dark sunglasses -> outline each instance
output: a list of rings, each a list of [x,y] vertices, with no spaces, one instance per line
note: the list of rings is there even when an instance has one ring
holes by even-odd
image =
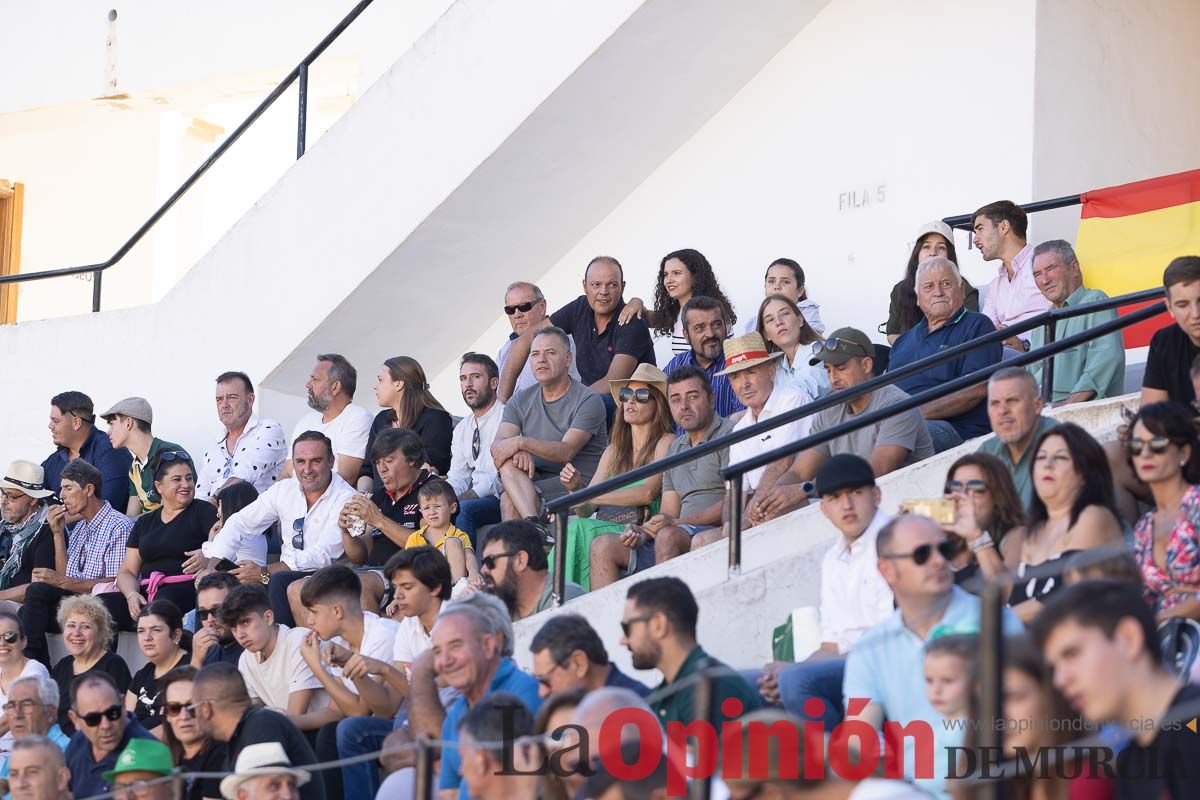
[[[164,451],[157,456],[157,463],[160,464],[175,462],[182,462],[191,464],[192,460],[189,454],[183,451]]]
[[[826,351],[836,353],[857,354],[855,355],[866,356],[866,349],[860,344],[853,341],[834,337],[823,341],[819,341],[814,344],[812,352],[814,356]]]
[[[645,622],[651,619],[655,614],[650,614],[626,619],[620,621],[620,626],[624,636],[628,639],[633,625],[640,622]]]
[[[305,516],[294,520],[292,527],[294,534],[291,541],[293,548],[297,550],[303,550],[305,546],[304,532]]]
[[[951,480],[946,482],[944,489],[944,493],[948,495],[961,492],[969,494],[980,495],[986,493],[988,489],[987,484],[982,480],[974,479],[966,481]]]
[[[1155,436],[1147,440],[1137,438],[1130,438],[1127,443],[1127,449],[1129,454],[1133,456],[1140,456],[1147,447],[1150,453],[1158,455],[1167,451],[1171,444],[1171,440],[1163,436]]]
[[[488,569],[490,571],[494,569],[497,561],[502,558],[506,558],[515,555],[518,551],[507,551],[509,552],[498,553],[483,557],[481,560],[481,567]]]
[[[622,387],[618,392],[619,399],[622,403],[627,402],[632,399],[641,404],[649,403],[651,399],[651,393],[650,389],[646,388],[633,389],[629,387]]]
[[[909,553],[879,554],[879,558],[892,559],[912,559],[915,564],[919,566],[928,562],[935,548],[943,558],[948,561],[954,558],[961,550],[961,544],[950,540],[943,540],[935,545],[929,544],[922,544]]]
[[[536,300],[513,305],[505,305],[504,308],[505,314],[511,316],[519,312],[526,313],[532,309],[541,300]]]
[[[472,455],[474,459],[478,459],[481,451],[481,436],[479,427],[476,425],[472,437]]]
[[[196,608],[196,618],[199,623],[203,623],[210,617],[214,617],[220,614],[221,606],[217,605],[210,609],[200,608]]]
[[[11,631],[0,634],[0,640],[8,644],[12,644],[16,642],[21,638],[21,634],[15,631]]]
[[[97,727],[103,718],[114,722],[121,718],[124,713],[124,709],[119,705],[112,705],[104,710],[83,714],[76,711],[77,716],[89,727]]]
[[[186,712],[187,716],[191,717],[195,717],[195,709],[192,704],[173,702],[163,703],[163,710],[166,717],[171,718],[175,718]]]

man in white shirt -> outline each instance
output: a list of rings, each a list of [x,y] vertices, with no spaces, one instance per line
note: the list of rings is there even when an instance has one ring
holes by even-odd
[[[255,396],[251,381],[245,373],[232,371],[221,374],[216,381],[216,405],[218,417],[224,429],[223,435],[207,450],[198,466],[196,499],[209,500],[230,480],[240,479],[252,484],[259,493],[265,492],[278,478],[287,459],[288,446],[282,425],[274,420],[257,418],[253,412]]]
[[[815,484],[822,512],[842,534],[824,555],[821,568],[820,614],[821,647],[800,664],[773,662],[765,667],[759,681],[760,692],[768,702],[781,704],[792,713],[805,715],[804,704],[810,698],[819,698],[825,706],[820,717],[830,732],[843,716],[842,685],[846,655],[868,629],[892,615],[893,593],[877,568],[876,534],[890,519],[879,508],[881,497],[869,462],[854,454],[839,454],[827,460],[816,474]]]
[[[337,522],[342,508],[355,491],[341,476],[333,473],[333,446],[327,436],[315,430],[297,436],[291,453],[296,475],[277,482],[254,502],[227,519],[215,537],[202,545],[203,555],[209,559],[209,569],[214,569],[222,558],[233,562],[244,542],[261,542],[262,561],[242,560],[232,572],[244,583],[258,582],[267,586],[275,619],[291,628],[297,625],[289,599],[288,587],[343,555],[342,535]],[[265,529],[276,522],[280,523],[283,534],[280,561],[266,565]]]
[[[467,534],[476,545],[478,528],[501,521],[499,496],[502,486],[491,453],[491,447],[503,416],[504,404],[497,397],[499,375],[497,365],[489,356],[468,351],[462,358],[460,369],[460,388],[464,402],[472,412],[461,420],[453,431],[450,469],[446,477],[458,497],[459,511],[454,525]]]
[[[982,313],[991,319],[997,329],[1009,326],[1049,309],[1050,301],[1043,296],[1032,274],[1033,247],[1026,242],[1027,216],[1024,210],[1010,201],[1003,200],[985,205],[974,213],[971,221],[974,243],[985,261],[1001,261],[997,276],[985,287]],[[1029,350],[1031,331],[1006,339],[1003,344],[1011,351],[1024,352]]]
[[[379,686],[364,670],[354,670],[349,662],[356,656],[386,660],[391,659],[399,627],[397,622],[363,610],[360,601],[362,589],[358,576],[349,566],[337,564],[322,568],[305,581],[299,598],[310,615],[312,629],[301,642],[301,655],[330,697],[330,705],[321,712],[311,712],[309,716],[324,719],[315,740],[318,761],[338,760],[337,725],[347,717],[373,715],[391,721],[403,698],[402,694],[384,685],[383,692],[369,693],[362,691],[362,687],[375,688]],[[341,769],[324,771],[327,798],[365,797],[358,788],[348,795],[343,792]]]
[[[734,427],[735,433],[813,400],[793,389],[775,386],[776,361],[783,352],[769,353],[762,337],[757,333],[748,333],[724,342],[726,368],[718,375],[727,375],[739,401],[746,407],[746,411]],[[811,426],[811,417],[806,417],[729,446],[729,463],[733,464],[775,449],[806,436]],[[743,487],[745,507],[743,526],[747,527],[767,521],[756,502],[757,494],[767,495],[777,481],[791,466],[794,456],[786,456],[771,464],[743,474]],[[700,532],[694,540],[694,548],[723,537],[723,530]]]
[[[288,715],[303,730],[307,729],[301,724],[303,716],[328,705],[328,696],[300,653],[302,639],[310,632],[304,628],[293,628],[275,623],[266,589],[259,584],[243,584],[232,589],[220,606],[220,620],[229,629],[243,650],[237,666],[245,680],[250,697],[255,703]]]
[[[343,356],[336,354],[320,354],[306,385],[308,406],[313,410],[302,417],[293,429],[291,440],[293,446],[300,435],[308,431],[317,431],[326,435],[332,442],[335,455],[334,467],[339,475],[352,486],[356,483],[364,458],[373,417],[368,410],[352,402],[357,384],[357,371]],[[284,467],[282,477],[291,477],[293,467],[289,461]]]

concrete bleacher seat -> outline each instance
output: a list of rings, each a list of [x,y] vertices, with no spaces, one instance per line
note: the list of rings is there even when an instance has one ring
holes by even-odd
[[[136,634],[129,632],[118,633],[116,653],[124,659],[129,668],[131,673],[135,672],[147,663],[147,659],[141,651],[137,643]],[[61,635],[51,634],[47,638],[51,664],[55,664],[68,654],[63,643]]]

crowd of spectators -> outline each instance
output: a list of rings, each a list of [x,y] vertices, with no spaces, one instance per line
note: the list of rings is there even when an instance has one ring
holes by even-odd
[[[1002,363],[1043,344],[1040,329],[1011,336],[573,506],[565,543],[567,601],[728,537],[731,524],[722,468],[901,403],[972,372],[991,370],[990,379],[743,474],[741,524],[750,528],[814,503],[839,533],[820,564],[819,646],[796,662],[777,660],[742,674],[705,652],[698,602],[685,581],[671,576],[630,581],[619,621],[561,613],[540,625],[529,646],[532,674],[516,666],[513,623],[554,607],[553,543],[545,502],[751,427],[1042,312],[1106,299],[1083,283],[1081,264],[1067,241],[1027,242],[1025,212],[1006,200],[981,207],[971,218],[973,242],[998,273],[978,290],[961,278],[951,230],[940,221],[921,227],[889,310],[886,347],[851,326],[827,331],[800,264],[784,257],[767,266],[762,303],[742,324],[705,255],[687,248],[662,257],[652,303],[628,299],[621,263],[604,255],[585,265],[580,295],[553,312],[534,283],[511,283],[502,306],[513,330],[496,355],[465,353],[458,377],[468,414],[456,422],[430,391],[423,366],[407,355],[386,359],[376,376],[377,415],[355,403],[358,370],[341,354],[319,354],[305,386],[310,410],[291,431],[257,414],[251,377],[231,370],[215,379],[219,436],[199,457],[154,434],[151,403],[126,397],[98,416],[88,395],[70,390],[50,398],[51,456],[11,462],[0,480],[0,777],[16,797],[86,796],[111,789],[149,798],[173,771],[232,773],[224,779],[186,779],[185,797],[407,798],[414,782],[413,741],[440,740],[439,797],[635,797],[605,761],[591,762],[606,719],[621,710],[647,713],[661,733],[679,724],[759,721],[794,730],[815,719],[837,747],[840,729],[876,730],[887,740],[889,722],[930,724],[936,749],[933,774],[920,773],[914,740],[903,740],[902,769],[886,779],[787,773],[822,742],[801,734],[790,755],[776,740],[757,773],[726,757],[716,775],[727,796],[915,797],[955,791],[953,748],[973,744],[979,704],[979,587],[1002,585],[1007,716],[1135,728],[1119,749],[1115,775],[1094,769],[1021,790],[1029,796],[1183,797],[1191,762],[1166,756],[1200,751],[1170,716],[1199,698],[1162,651],[1159,628],[1200,618],[1200,451],[1195,408],[1200,346],[1200,256],[1174,259],[1163,276],[1172,323],[1152,338],[1139,408],[1108,445],[1043,410],[1121,394],[1126,356],[1117,331],[1058,355],[1048,401],[1040,395],[1041,362],[1027,369]],[[880,477],[975,439],[944,475],[949,519],[884,514]],[[663,680],[654,690],[618,669],[602,642],[617,629],[635,670],[656,670]],[[1008,756],[1068,740],[1018,726],[1002,743]],[[1089,330],[1117,315],[1110,309],[1061,322],[1058,338]],[[134,672],[115,649],[118,633],[134,634],[141,657]],[[649,774],[635,796],[653,797],[673,772],[670,764]],[[655,337],[673,354],[664,371],[655,364]],[[65,655],[52,662],[48,635],[60,633]],[[1134,779],[1132,767],[1150,759],[1159,773]],[[620,753],[647,734],[621,730]],[[334,769],[311,766],[380,751]],[[700,677],[712,680],[704,703],[696,695]]]

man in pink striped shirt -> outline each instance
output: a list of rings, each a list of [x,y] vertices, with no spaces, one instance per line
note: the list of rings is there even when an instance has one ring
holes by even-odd
[[[1021,208],[1010,201],[1002,200],[983,206],[974,213],[971,221],[975,245],[985,261],[1001,260],[997,276],[986,286],[982,313],[991,319],[997,328],[1003,328],[1047,310],[1051,305],[1037,287],[1032,270],[1033,246],[1026,243],[1027,215]],[[1030,332],[1004,340],[1005,347],[1022,353],[1029,350]]]

